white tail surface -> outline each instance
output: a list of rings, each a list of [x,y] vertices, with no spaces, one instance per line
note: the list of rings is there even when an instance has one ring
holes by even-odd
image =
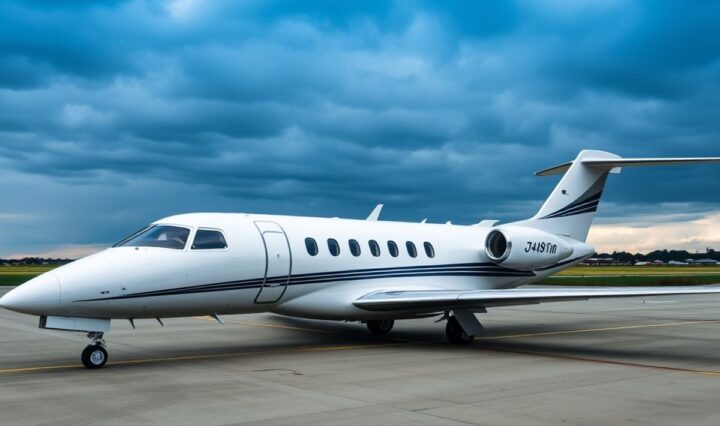
[[[536,173],[536,175],[543,176],[565,173],[563,177],[535,216],[529,219],[515,224],[522,225],[569,237],[581,241],[585,241],[596,212],[608,174],[619,173],[621,167],[708,163],[720,163],[720,157],[684,158],[623,158],[611,153],[602,151],[582,150],[574,160]]]

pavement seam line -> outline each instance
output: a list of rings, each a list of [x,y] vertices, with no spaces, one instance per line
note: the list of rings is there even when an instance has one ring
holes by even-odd
[[[668,323],[622,326],[587,329],[571,330],[548,332],[518,334],[480,337],[476,337],[475,340],[495,340],[516,338],[542,336],[557,335],[587,333],[596,332],[613,331],[650,328],[679,326],[709,323],[718,323],[720,320],[704,320],[702,321],[689,321]]]
[[[486,350],[498,352],[509,353],[538,356],[558,359],[614,365],[632,367],[636,367],[666,371],[690,373],[694,374],[710,376],[720,376],[720,371],[706,370],[700,370],[678,367],[665,366],[612,360],[608,360],[568,355],[546,353],[542,352],[527,351],[503,348],[483,348]]]

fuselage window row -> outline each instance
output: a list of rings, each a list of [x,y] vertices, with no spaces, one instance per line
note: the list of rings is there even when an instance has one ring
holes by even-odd
[[[315,239],[308,237],[304,239],[307,252],[310,256],[314,256],[318,255],[319,251],[318,245]],[[340,252],[340,246],[337,240],[331,238],[327,240],[328,250],[332,256],[339,256]],[[348,242],[349,249],[352,255],[356,257],[360,256],[362,251],[359,242],[351,238]],[[379,257],[381,254],[380,246],[376,240],[369,240],[368,244],[372,257]],[[392,240],[388,240],[387,245],[389,254],[393,257],[399,257],[399,250],[397,244]],[[407,254],[412,258],[416,258],[418,254],[415,244],[411,241],[406,241]],[[428,258],[435,258],[435,253],[432,243],[426,241],[423,245],[425,253]]]

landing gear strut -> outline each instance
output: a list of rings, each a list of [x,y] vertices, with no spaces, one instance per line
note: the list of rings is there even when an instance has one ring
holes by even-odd
[[[106,364],[108,357],[108,353],[105,347],[105,343],[103,337],[103,332],[89,332],[86,336],[94,341],[84,349],[81,356],[81,359],[84,366],[89,369],[98,369]]]
[[[385,320],[370,320],[366,322],[368,329],[374,334],[386,334],[390,332],[394,325],[394,320],[387,319]]]
[[[464,330],[455,316],[453,315],[448,318],[446,326],[446,335],[449,342],[454,344],[461,345],[466,345],[471,343],[474,339],[474,335],[468,335]]]

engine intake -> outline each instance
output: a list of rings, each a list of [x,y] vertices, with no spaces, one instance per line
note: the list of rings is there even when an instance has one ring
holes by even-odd
[[[498,230],[494,230],[489,233],[486,240],[486,248],[488,257],[495,262],[503,262],[509,255],[512,248],[512,243],[507,238],[503,232]]]
[[[551,265],[569,257],[573,253],[572,242],[560,237],[537,229],[517,226],[507,226],[490,231],[487,235],[485,245],[487,256],[494,262],[508,267],[522,269],[533,269]],[[584,245],[584,243],[576,242]]]

